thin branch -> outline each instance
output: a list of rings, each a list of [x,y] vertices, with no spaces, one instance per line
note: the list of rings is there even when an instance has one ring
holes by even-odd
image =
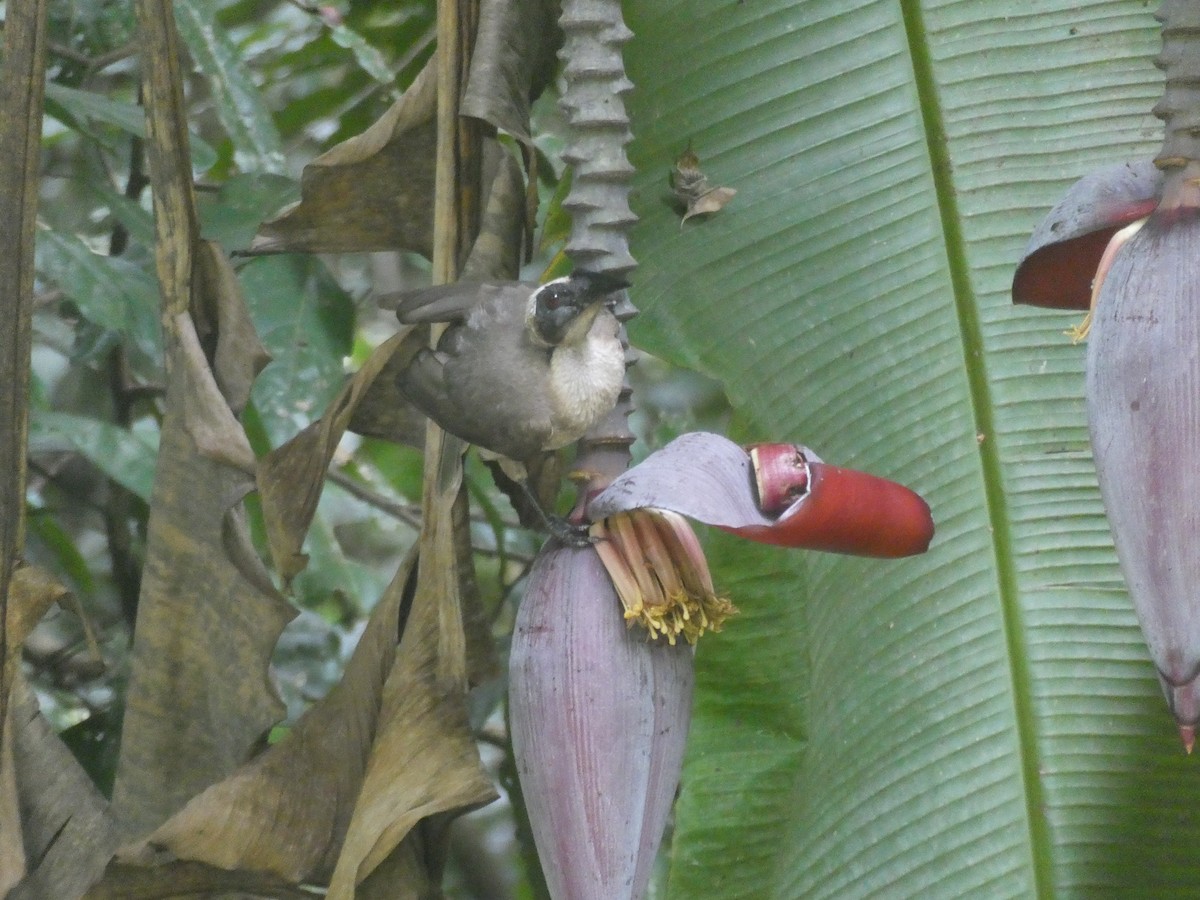
[[[417,505],[398,502],[386,497],[336,468],[331,468],[328,473],[329,480],[368,505],[409,525],[418,531],[421,527],[421,516]]]
[[[341,471],[332,467],[327,474],[329,480],[372,508],[401,521],[417,530],[421,528],[420,505],[403,503],[387,497]],[[473,546],[473,552],[483,556],[519,563],[528,568],[534,557],[523,554],[516,554],[498,547],[494,548]],[[480,524],[490,524],[486,517],[476,514],[471,516],[471,521]],[[507,529],[521,528],[520,524],[505,520],[502,524]],[[511,590],[511,585],[505,591]]]
[[[124,45],[97,56],[89,56],[65,45],[51,42],[47,45],[49,52],[56,56],[84,66],[90,74],[100,71],[115,63],[137,55],[138,51],[138,46],[136,42],[130,42]]]

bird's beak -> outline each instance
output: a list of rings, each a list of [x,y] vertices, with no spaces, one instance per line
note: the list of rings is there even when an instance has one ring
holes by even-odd
[[[614,295],[618,292],[626,289],[630,286],[629,282],[623,278],[605,273],[580,272],[576,273],[586,281],[586,288],[582,299],[587,305],[601,300],[611,305],[615,303],[617,299]]]

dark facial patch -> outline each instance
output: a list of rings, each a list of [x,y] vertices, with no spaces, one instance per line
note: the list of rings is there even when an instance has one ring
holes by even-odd
[[[558,289],[545,290],[539,295],[534,314],[534,325],[540,338],[550,344],[558,344],[563,338],[572,321],[576,318],[581,309],[577,302],[577,297],[564,286],[554,286]]]

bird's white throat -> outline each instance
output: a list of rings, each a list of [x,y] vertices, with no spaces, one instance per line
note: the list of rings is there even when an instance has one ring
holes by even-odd
[[[618,323],[608,310],[602,310],[593,321],[586,340],[559,345],[552,354],[550,382],[555,408],[554,446],[563,446],[579,439],[587,429],[614,407],[624,379],[625,367],[625,354],[617,335]]]

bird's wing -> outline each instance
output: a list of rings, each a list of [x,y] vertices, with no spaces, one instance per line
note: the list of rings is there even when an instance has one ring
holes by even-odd
[[[424,413],[434,419],[440,421],[445,413],[452,409],[453,405],[447,395],[443,362],[437,353],[423,346],[415,352],[397,381],[401,393],[415,406]]]
[[[518,282],[486,282],[474,284],[462,283],[441,285],[381,298],[380,305],[394,307],[398,318],[404,324],[447,322],[451,323],[464,321],[477,306],[500,297],[507,292],[516,291],[515,296],[520,296],[535,289],[537,285]]]
[[[441,428],[469,443],[493,449],[499,453],[511,452],[515,449],[524,449],[524,441],[519,441],[514,445],[509,429],[514,428],[520,430],[522,424],[489,416],[484,422],[476,415],[467,414],[454,391],[448,389],[445,368],[445,357],[440,353],[423,348],[414,357],[397,382],[400,390],[407,400],[437,423]]]

